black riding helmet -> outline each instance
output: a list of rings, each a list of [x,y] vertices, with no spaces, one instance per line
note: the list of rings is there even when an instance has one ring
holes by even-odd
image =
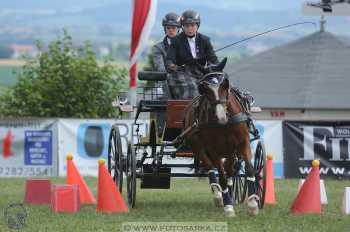
[[[180,20],[180,16],[175,13],[171,12],[167,14],[166,14],[162,20],[162,25],[163,27],[170,26],[175,26],[179,28],[180,26],[181,28]]]
[[[182,26],[186,24],[192,23],[196,23],[198,26],[199,28],[200,24],[200,17],[199,13],[196,12],[192,10],[186,10],[186,11],[182,13],[181,20],[181,24]]]

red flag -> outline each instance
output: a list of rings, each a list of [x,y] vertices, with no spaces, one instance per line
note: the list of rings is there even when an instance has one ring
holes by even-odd
[[[8,130],[8,131],[3,140],[3,157],[6,158],[7,158],[12,155],[11,147],[12,141],[12,135],[11,130]]]
[[[130,82],[129,86],[133,88],[135,88],[137,84],[136,78],[137,68],[137,63],[134,63],[131,67],[129,72],[130,78]]]
[[[131,43],[131,47],[129,59],[130,63],[130,72],[129,70],[130,78],[130,88],[136,88],[136,63],[147,44],[155,19],[156,15],[156,10],[157,0],[133,0],[133,11],[132,26]]]

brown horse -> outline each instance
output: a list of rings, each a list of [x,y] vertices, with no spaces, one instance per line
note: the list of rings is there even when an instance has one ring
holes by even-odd
[[[258,215],[258,198],[255,192],[254,184],[255,180],[255,175],[253,167],[251,163],[252,154],[250,146],[249,131],[249,127],[247,123],[248,118],[234,93],[231,89],[227,75],[221,72],[213,72],[205,75],[199,83],[198,88],[200,96],[194,99],[185,112],[184,125],[185,129],[197,124],[194,130],[186,138],[187,143],[189,144],[193,152],[202,162],[208,170],[209,181],[214,196],[214,200],[217,206],[224,206],[224,212],[226,216],[235,216],[232,193],[228,191],[230,186],[232,186],[232,177],[234,174],[234,163],[235,158],[242,158],[245,162],[245,172],[247,176],[248,192],[247,204],[248,208],[248,212],[252,215]],[[218,185],[215,173],[216,168],[219,174],[219,183]]]

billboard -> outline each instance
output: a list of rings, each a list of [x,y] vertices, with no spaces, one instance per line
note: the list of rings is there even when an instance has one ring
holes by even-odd
[[[0,139],[1,143],[0,154],[0,176],[4,177],[23,176],[53,176],[57,175],[57,159],[58,155],[57,150],[57,129],[55,120],[35,119],[31,120],[27,119],[12,119],[14,120],[7,119],[5,120],[0,120]]]
[[[132,120],[117,120],[105,119],[88,120],[82,119],[60,119],[58,123],[59,135],[59,175],[62,176],[66,175],[66,155],[71,152],[74,157],[74,161],[82,175],[86,175],[97,176],[98,167],[97,163],[99,158],[107,159],[108,153],[108,140],[109,132],[113,124],[117,125],[120,131],[123,153],[126,155],[128,140],[137,143],[138,139],[136,131],[137,127]],[[272,120],[270,121],[256,121],[255,124],[265,144],[267,153],[273,154],[274,175],[279,178],[283,177],[282,133],[282,121]],[[194,159],[181,157],[173,158],[169,156],[165,156],[162,163],[173,164],[192,164]],[[139,130],[139,135],[144,136],[148,135],[149,127],[149,120],[137,120],[140,125]],[[192,173],[195,170],[188,168],[173,168],[172,172]],[[143,149],[139,150],[138,159],[142,155]],[[145,163],[151,162],[151,159],[146,159]],[[252,143],[252,149],[254,149],[255,143]]]
[[[58,124],[59,138],[59,147],[58,151],[59,157],[59,176],[66,176],[66,157],[70,152],[74,158],[74,162],[82,175],[86,175],[97,176],[98,166],[98,160],[103,159],[107,160],[108,156],[108,147],[110,130],[113,124],[117,124],[120,132],[123,153],[126,155],[128,139],[134,143],[137,143],[136,125],[134,125],[134,120],[92,119],[60,119]],[[146,136],[148,129],[148,121],[138,120],[139,126],[139,135]]]
[[[320,167],[320,172],[321,176],[342,178],[350,176],[350,122],[328,122],[324,121],[320,122],[315,121],[315,122],[310,121],[306,122],[300,121],[285,121],[283,124],[283,135],[284,161],[285,178],[296,178],[305,177],[311,170],[311,161],[315,159],[319,159],[321,164]]]
[[[282,140],[282,121],[278,120],[265,120],[267,121],[257,120],[259,121],[254,121],[255,125],[258,130],[262,140],[265,145],[266,155],[270,153],[273,157],[273,169],[275,178],[282,178],[284,173],[283,168],[283,163]],[[255,149],[255,143],[252,143],[252,148],[254,152]]]

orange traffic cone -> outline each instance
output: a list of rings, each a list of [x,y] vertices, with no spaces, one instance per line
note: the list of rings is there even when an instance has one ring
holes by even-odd
[[[128,208],[123,199],[120,193],[117,189],[117,187],[115,183],[109,173],[104,164],[104,160],[99,160],[98,183],[98,194],[97,211],[102,212],[106,212],[110,213],[115,212],[128,212]]]
[[[67,171],[66,184],[77,184],[79,187],[79,192],[81,204],[96,204],[96,200],[91,192],[88,187],[84,180],[81,176],[78,170],[73,162],[73,156],[69,154],[66,158],[67,160]]]
[[[272,156],[270,153],[267,157],[266,172],[266,185],[265,200],[265,204],[276,204],[275,195],[274,182],[273,171],[273,167]]]
[[[321,212],[320,188],[320,183],[319,166],[320,162],[317,160],[313,160],[312,163],[312,169],[310,173],[307,177],[291,207],[291,212],[295,214],[312,213],[320,214]]]

